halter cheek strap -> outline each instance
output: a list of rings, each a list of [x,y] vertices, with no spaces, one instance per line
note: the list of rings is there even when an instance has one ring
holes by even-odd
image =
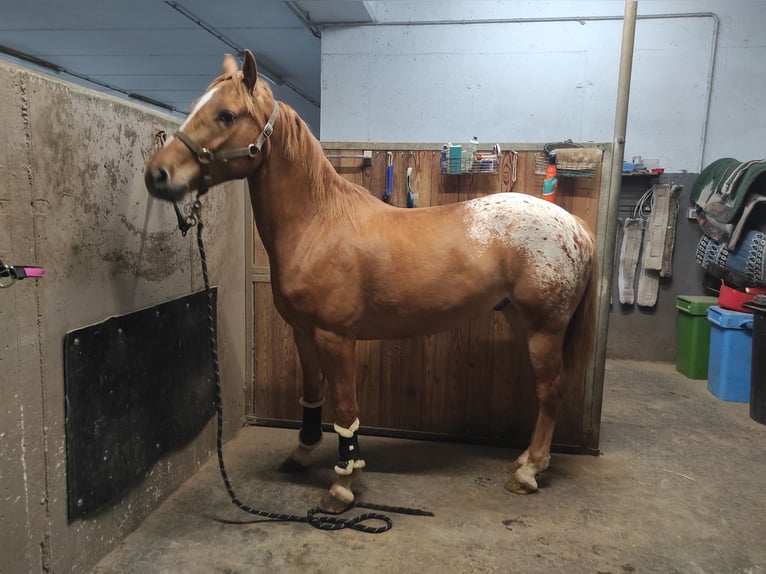
[[[278,101],[274,99],[274,105],[272,113],[260,134],[253,143],[244,148],[238,148],[230,150],[212,151],[208,148],[198,144],[181,131],[176,132],[175,136],[188,147],[200,165],[201,173],[201,185],[198,191],[198,196],[204,195],[212,185],[212,178],[210,174],[209,165],[217,161],[226,162],[231,159],[244,158],[255,158],[268,138],[273,134],[273,128],[279,113]]]
[[[255,153],[258,153],[265,142],[273,133],[273,127],[277,119],[279,112],[278,102],[274,99],[274,107],[272,113],[255,143],[250,145],[255,147]]]

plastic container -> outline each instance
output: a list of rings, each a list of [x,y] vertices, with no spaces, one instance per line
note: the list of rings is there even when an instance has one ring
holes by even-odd
[[[750,400],[753,314],[724,309],[719,306],[711,306],[707,312],[707,319],[711,324],[708,376],[708,390],[718,398],[725,401],[746,403]]]
[[[766,288],[762,287],[747,287],[744,292],[729,286],[722,280],[719,295],[718,303],[721,307],[732,310],[744,312],[751,312],[742,305],[750,301],[758,294],[766,294]]]
[[[744,307],[754,312],[753,319],[752,352],[749,414],[753,420],[762,424],[766,424],[766,296],[758,295],[750,302],[745,303]]]
[[[462,171],[462,145],[450,145],[448,150],[449,160],[449,174],[460,174]]]
[[[549,162],[547,167],[543,184],[542,198],[550,202],[555,203],[557,200],[558,184],[556,160],[556,154],[552,152],[549,156]]]
[[[479,142],[477,137],[475,135],[468,144],[466,149],[464,152],[462,171],[466,173],[474,171],[474,166],[479,167],[477,163],[477,158]]]
[[[707,312],[708,308],[717,304],[717,297],[678,295],[676,305],[678,311],[676,325],[676,370],[691,379],[707,379],[708,370],[710,339],[710,324],[707,319]]]
[[[468,145],[468,151],[473,161],[478,151],[479,141],[478,139],[475,135],[470,141]]]

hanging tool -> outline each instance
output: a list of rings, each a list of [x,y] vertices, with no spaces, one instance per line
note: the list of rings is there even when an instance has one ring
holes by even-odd
[[[411,186],[411,178],[413,170],[413,167],[408,167],[406,179],[407,183],[407,194],[406,205],[409,209],[417,206],[418,195],[413,192]]]
[[[419,194],[413,192],[411,180],[412,180],[413,168],[412,166],[408,166],[406,173],[406,186],[407,190],[406,199],[406,207],[409,208],[417,207],[419,202]],[[408,155],[408,164],[411,160],[416,166],[418,164],[414,154],[411,150]]]
[[[382,200],[387,203],[392,203],[393,177],[393,152],[387,152],[387,175],[386,186],[384,194]]]
[[[511,171],[509,183],[508,187],[507,192],[512,192],[516,182],[517,176],[518,152],[514,150],[510,150],[511,158]],[[496,150],[495,152],[497,156],[499,162],[500,154],[500,148],[498,144],[495,144]]]

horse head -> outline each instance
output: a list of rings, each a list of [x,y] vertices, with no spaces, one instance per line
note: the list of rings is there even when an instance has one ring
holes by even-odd
[[[201,195],[214,185],[228,180],[245,178],[256,171],[263,163],[263,150],[280,110],[266,82],[257,82],[257,67],[253,54],[246,49],[242,71],[233,56],[226,55],[223,65],[223,72],[194,104],[192,110],[175,135],[150,159],[145,172],[146,187],[152,196],[169,201],[178,201],[189,192],[196,190]]]

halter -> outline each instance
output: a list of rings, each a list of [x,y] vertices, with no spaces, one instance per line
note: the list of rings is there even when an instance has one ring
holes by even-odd
[[[212,178],[210,174],[210,164],[218,161],[225,162],[237,158],[255,158],[265,142],[273,134],[273,127],[279,112],[278,100],[274,100],[274,106],[272,114],[255,142],[246,147],[229,150],[224,150],[215,152],[198,144],[181,131],[176,132],[175,136],[189,148],[200,166],[201,178],[201,184],[197,192],[197,197],[204,195],[212,185]]]

